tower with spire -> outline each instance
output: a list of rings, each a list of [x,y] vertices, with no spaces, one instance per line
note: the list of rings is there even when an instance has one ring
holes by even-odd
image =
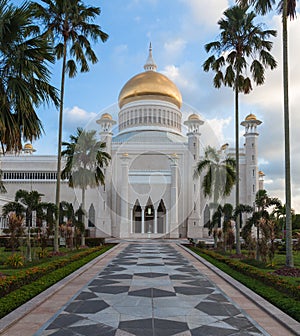
[[[157,71],[157,66],[153,58],[152,51],[152,45],[150,41],[149,50],[149,54],[146,62],[144,66],[145,71]]]
[[[259,189],[259,182],[258,159],[258,138],[259,134],[257,128],[262,122],[253,114],[249,114],[240,124],[245,127],[245,131],[244,135],[245,139],[245,194],[244,204],[245,203],[252,206],[255,200],[256,193]]]

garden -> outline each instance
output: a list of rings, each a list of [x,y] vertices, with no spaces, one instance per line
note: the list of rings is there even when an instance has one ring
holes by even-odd
[[[264,259],[257,260],[249,250],[243,249],[240,255],[235,254],[230,251],[224,251],[224,247],[215,249],[205,247],[203,243],[199,243],[196,245],[190,245],[189,248],[194,252],[255,292],[296,320],[300,322],[300,250],[294,249],[293,254],[295,267],[289,268],[285,266],[285,254],[278,249],[274,252],[271,263],[269,259]]]
[[[91,238],[86,240],[86,246],[82,247],[78,246],[74,248],[60,248],[60,252],[54,252],[52,247],[42,247],[37,244],[32,243],[31,250],[31,260],[28,260],[28,245],[20,243],[13,253],[10,248],[3,246],[7,244],[7,238],[1,238],[0,244],[0,319],[23,304],[65,277],[111,248],[113,244],[103,244],[103,239]]]

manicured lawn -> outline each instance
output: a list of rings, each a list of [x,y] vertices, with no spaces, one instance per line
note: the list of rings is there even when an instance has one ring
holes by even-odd
[[[211,263],[261,296],[295,319],[300,322],[300,293],[299,278],[279,276],[273,274],[274,268],[270,269],[266,265],[258,264],[254,261],[250,262],[241,261],[219,254],[214,251],[192,247],[190,247],[193,251]],[[280,255],[278,260],[282,260],[282,256]],[[298,261],[298,251],[296,259]]]
[[[15,309],[43,291],[84,265],[109,249],[115,245],[110,244],[95,248],[89,248],[80,250],[70,251],[63,256],[57,256],[43,260],[35,261],[35,265],[30,265],[26,264],[26,266],[17,270],[15,269],[10,269],[2,265],[1,272],[7,275],[0,277],[0,318],[3,317]],[[12,275],[8,275],[8,273],[15,273]]]
[[[0,273],[7,276],[16,275],[21,271],[19,270],[25,270],[34,266],[45,265],[54,261],[54,260],[58,260],[62,258],[69,257],[79,252],[81,250],[75,249],[71,250],[66,248],[60,248],[60,255],[52,255],[53,248],[46,248],[47,253],[49,253],[49,257],[38,257],[38,252],[42,249],[38,248],[32,248],[32,254],[33,260],[30,262],[26,261],[25,255],[26,255],[25,247],[21,247],[20,250],[15,252],[14,254],[22,256],[24,259],[24,266],[16,268],[10,266],[6,264],[8,259],[13,253],[10,251],[6,251],[3,246],[0,250]]]

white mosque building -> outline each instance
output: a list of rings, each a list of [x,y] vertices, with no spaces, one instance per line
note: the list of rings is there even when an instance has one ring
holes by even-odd
[[[197,163],[203,156],[201,129],[205,123],[199,114],[193,113],[183,122],[182,117],[182,99],[180,91],[172,81],[158,71],[152,56],[152,50],[150,45],[149,55],[143,71],[130,79],[120,91],[118,102],[119,107],[118,124],[109,113],[104,113],[98,121],[100,139],[106,142],[106,149],[111,155],[111,163],[105,170],[106,184],[97,188],[86,191],[87,227],[92,235],[126,238],[177,238],[181,237],[200,238],[207,236],[208,232],[205,226],[210,217],[209,200],[205,199],[201,190],[201,179],[194,179],[194,170]],[[43,201],[55,202],[56,168],[56,155],[38,155],[30,144],[25,144],[23,153],[18,155],[10,154],[1,157],[1,167],[3,174],[3,181],[8,193],[1,196],[0,206],[13,199],[16,191],[20,189],[35,190],[44,195]],[[245,145],[240,150],[240,203],[253,205],[257,190],[263,187],[263,173],[258,171],[258,135],[257,128],[261,123],[254,114],[249,114],[241,124],[245,129]],[[81,201],[80,191],[68,187],[68,181],[61,181],[61,199],[73,203],[77,209]],[[226,202],[234,203],[234,190]],[[224,154],[230,152],[226,145],[220,149]],[[119,132],[114,135],[111,130],[117,124]],[[182,130],[183,125],[187,128],[187,133]]]

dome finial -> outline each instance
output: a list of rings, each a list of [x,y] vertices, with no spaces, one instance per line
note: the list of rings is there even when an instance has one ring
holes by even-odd
[[[155,71],[157,70],[157,66],[153,58],[152,53],[152,45],[150,41],[149,50],[149,54],[145,65],[144,66],[145,71]]]

